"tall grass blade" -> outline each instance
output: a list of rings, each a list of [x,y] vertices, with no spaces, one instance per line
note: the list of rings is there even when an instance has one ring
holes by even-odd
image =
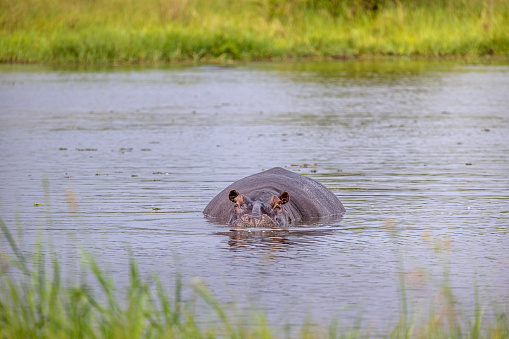
[[[14,261],[14,264],[21,270],[26,274],[30,274],[30,272],[27,266],[27,262],[25,258],[20,250],[17,245],[9,230],[2,219],[0,217],[0,228],[2,231],[8,242],[11,249],[16,257],[17,260]]]
[[[231,338],[239,338],[238,335],[230,323],[229,319],[224,310],[217,300],[212,294],[204,285],[199,279],[195,279],[193,283],[193,288],[198,294],[207,304],[213,308],[215,312],[219,317],[222,322],[227,334]]]

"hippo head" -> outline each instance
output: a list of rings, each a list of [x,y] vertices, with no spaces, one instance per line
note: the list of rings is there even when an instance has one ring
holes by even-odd
[[[267,199],[252,199],[244,195],[240,194],[235,190],[231,190],[229,193],[229,200],[233,202],[234,204],[231,210],[228,224],[238,228],[261,227],[283,227],[289,224],[291,220],[284,206],[290,199],[288,192],[284,191],[278,196],[274,194]]]

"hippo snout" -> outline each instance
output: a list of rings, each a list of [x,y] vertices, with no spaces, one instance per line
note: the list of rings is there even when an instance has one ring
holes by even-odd
[[[272,227],[276,226],[269,216],[265,214],[258,217],[254,216],[251,216],[247,214],[244,214],[239,218],[232,223],[232,226],[239,228],[265,227]]]
[[[248,196],[239,193],[235,190],[231,190],[228,195],[229,199],[233,204],[230,210],[229,224],[238,228],[261,227],[273,227],[286,226],[289,219],[285,217],[287,212],[283,206],[290,200],[288,192],[284,191],[277,195],[271,192],[259,191],[255,194]]]

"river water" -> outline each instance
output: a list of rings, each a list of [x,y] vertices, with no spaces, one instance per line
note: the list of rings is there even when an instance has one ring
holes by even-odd
[[[91,252],[120,288],[129,283],[129,256],[133,256],[148,279],[155,272],[171,292],[178,274],[186,286],[196,277],[205,283],[222,303],[241,309],[252,307],[265,311],[276,326],[303,324],[304,319],[327,325],[334,317],[348,325],[360,318],[365,326],[382,327],[399,317],[401,298],[399,279],[402,275],[413,310],[427,312],[427,303],[437,299],[444,279],[448,279],[464,313],[473,311],[476,290],[485,305],[509,305],[509,66],[417,61],[247,64],[233,67],[213,66],[135,67],[94,69],[58,69],[36,66],[1,66],[0,73],[0,214],[26,252],[33,251],[35,242],[42,241],[47,251],[56,253],[66,278],[71,281],[81,274],[79,259],[84,251]],[[297,226],[285,231],[240,233],[205,219],[201,211],[216,194],[233,181],[277,165],[312,178],[327,186],[343,203],[348,212],[342,219]],[[0,241],[3,252],[9,252],[3,236]]]

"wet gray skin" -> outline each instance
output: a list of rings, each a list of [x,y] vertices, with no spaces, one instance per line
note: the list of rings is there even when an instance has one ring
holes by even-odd
[[[205,216],[220,222],[225,222],[229,225],[236,228],[263,227],[285,227],[298,222],[304,222],[319,218],[344,215],[345,210],[338,198],[326,187],[314,180],[279,167],[271,169],[239,180],[226,188],[210,201],[204,211]]]

